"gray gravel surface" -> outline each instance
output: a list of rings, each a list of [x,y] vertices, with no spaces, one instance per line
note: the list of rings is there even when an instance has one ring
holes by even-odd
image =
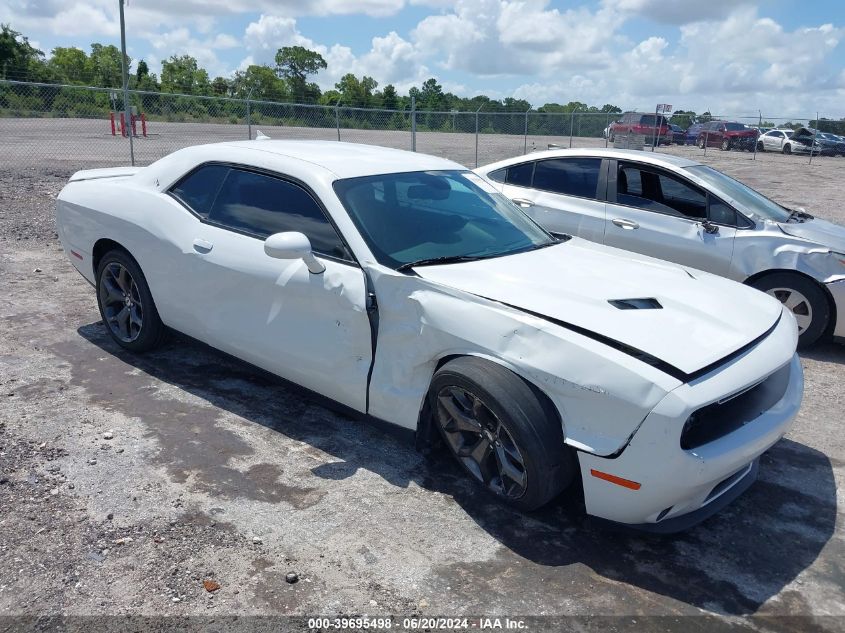
[[[225,616],[297,614],[510,615],[583,616],[578,620],[532,622],[533,630],[711,630],[715,625],[738,630],[845,630],[843,514],[845,348],[828,343],[801,357],[806,371],[806,401],[791,432],[762,458],[760,481],[721,514],[675,538],[651,538],[601,531],[586,521],[576,496],[570,493],[540,512],[524,515],[507,510],[483,496],[442,455],[424,458],[400,438],[335,412],[301,392],[182,337],[172,336],[161,350],[145,356],[126,355],[111,342],[98,318],[93,290],[68,263],[54,234],[53,198],[76,166],[5,165],[0,170],[0,624],[30,624],[2,618],[59,615],[207,616],[237,629]],[[820,216],[845,222],[838,200],[843,159],[820,159],[811,167],[801,158],[708,152],[708,160],[787,204],[801,204]]]

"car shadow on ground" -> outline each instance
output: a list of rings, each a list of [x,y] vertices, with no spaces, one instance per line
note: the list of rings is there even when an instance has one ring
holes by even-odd
[[[828,340],[819,343],[807,350],[800,351],[800,357],[817,361],[837,363],[845,366],[845,343]]]
[[[174,334],[161,350],[145,355],[131,355],[113,343],[100,322],[80,327],[79,334],[93,345],[76,342],[55,351],[69,363],[90,396],[127,415],[140,417],[162,448],[158,459],[182,482],[190,469],[192,486],[205,486],[210,494],[257,496],[268,501],[283,500],[309,505],[308,481],[294,495],[277,493],[277,467],[266,464],[243,473],[225,464],[229,457],[254,451],[239,435],[217,429],[216,417],[226,411],[308,444],[339,460],[313,468],[313,476],[340,481],[365,468],[393,485],[406,488],[411,483],[448,495],[484,530],[503,546],[500,562],[507,571],[501,582],[514,583],[513,591],[524,591],[541,570],[548,590],[572,586],[566,570],[585,566],[600,576],[672,598],[690,606],[730,615],[754,614],[771,597],[778,594],[818,557],[834,533],[837,515],[835,482],[830,460],[823,453],[791,440],[782,440],[761,458],[760,479],[750,490],[716,516],[680,535],[658,537],[609,531],[592,526],[577,492],[569,492],[542,510],[527,514],[508,509],[479,490],[448,457],[439,452],[424,458],[406,440],[370,424],[326,409],[323,402],[295,387],[189,339]],[[193,405],[150,394],[150,376],[200,400]],[[807,612],[800,595],[795,594],[797,602],[786,609]],[[115,372],[127,380],[114,381]]]

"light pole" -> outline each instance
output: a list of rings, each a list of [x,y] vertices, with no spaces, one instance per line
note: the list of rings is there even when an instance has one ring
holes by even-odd
[[[119,0],[120,30],[121,28],[121,61],[123,85],[124,107],[124,130],[128,124],[128,134],[130,145],[130,152],[131,164],[133,167],[135,163],[134,156],[133,129],[131,122],[131,109],[129,104],[128,77],[125,30],[124,7],[124,0]]]

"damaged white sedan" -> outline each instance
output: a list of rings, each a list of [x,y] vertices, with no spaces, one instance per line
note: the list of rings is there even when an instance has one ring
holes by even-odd
[[[115,342],[138,353],[154,347],[170,327],[366,415],[416,431],[420,443],[441,438],[469,474],[497,497],[525,510],[540,507],[572,484],[582,485],[589,515],[654,531],[676,531],[709,516],[745,490],[756,477],[758,457],[782,437],[799,408],[803,390],[802,370],[796,354],[797,328],[792,314],[771,297],[725,279],[574,238],[554,238],[481,179],[454,162],[414,153],[343,143],[260,140],[217,144],[183,149],[144,168],[98,169],[76,173],[58,197],[57,222],[63,246],[79,272],[96,287],[101,314]]]

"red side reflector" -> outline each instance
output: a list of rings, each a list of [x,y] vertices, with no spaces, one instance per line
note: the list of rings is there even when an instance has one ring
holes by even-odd
[[[617,476],[593,469],[591,469],[591,475],[595,477],[609,482],[632,490],[639,490],[641,486],[640,483],[625,479]]]
[[[78,253],[75,251],[72,250],[70,251],[72,255],[81,260],[83,259],[82,255]]]

